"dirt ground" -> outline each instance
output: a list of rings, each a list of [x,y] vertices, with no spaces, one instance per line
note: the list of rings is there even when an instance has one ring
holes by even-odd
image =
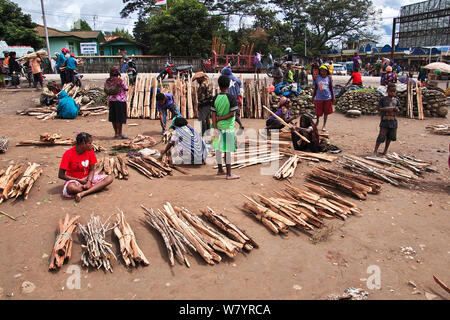
[[[217,176],[211,166],[188,168],[189,176],[178,173],[163,179],[149,180],[130,168],[129,181],[116,180],[107,190],[84,199],[78,204],[61,196],[63,182],[57,178],[59,164],[66,147],[14,147],[19,140],[38,139],[40,133],[59,133],[66,137],[74,137],[75,132],[86,131],[95,135],[97,143],[109,149],[114,142],[112,128],[106,116],[82,117],[71,121],[61,120],[40,121],[32,117],[15,115],[16,110],[35,105],[40,92],[30,89],[0,91],[0,136],[10,136],[10,149],[4,154],[0,154],[0,168],[5,168],[12,160],[18,163],[37,162],[43,166],[44,173],[32,189],[28,200],[0,204],[0,209],[17,218],[15,222],[4,216],[0,216],[0,299],[199,299],[301,300],[306,299],[326,299],[331,294],[341,294],[349,287],[361,288],[369,292],[369,299],[426,300],[425,292],[435,294],[438,301],[450,297],[433,281],[434,274],[450,286],[450,218],[450,185],[448,160],[449,137],[433,135],[426,131],[425,125],[445,123],[447,119],[429,119],[422,121],[399,118],[398,142],[391,144],[391,151],[432,161],[440,173],[426,173],[419,183],[408,189],[384,184],[380,195],[370,195],[366,201],[347,198],[362,207],[362,214],[343,221],[329,220],[319,241],[313,241],[308,235],[291,230],[286,237],[274,235],[252,217],[239,210],[245,200],[240,194],[257,192],[267,196],[283,189],[285,182],[275,181],[271,175],[260,175],[261,165],[235,171],[242,179],[229,182]],[[143,223],[144,214],[140,204],[156,209],[168,201],[177,206],[184,206],[197,213],[207,206],[225,215],[248,233],[261,247],[248,254],[240,254],[233,260],[225,258],[216,266],[209,266],[199,257],[190,257],[191,268],[181,265],[169,266],[167,253],[159,234]],[[127,269],[121,260],[114,262],[112,274],[99,270],[81,270],[81,289],[68,289],[67,281],[71,275],[67,271],[71,265],[80,266],[81,247],[76,239],[71,260],[57,272],[48,272],[49,259],[59,219],[67,213],[81,216],[80,221],[85,224],[93,212],[104,219],[117,212],[117,208],[123,210],[136,235],[138,243],[150,262],[150,266]],[[378,131],[379,118],[367,116],[357,119],[349,119],[340,114],[332,114],[327,125],[333,143],[339,146],[345,154],[367,155],[371,153]],[[145,134],[160,139],[158,121],[129,119],[138,126],[124,127],[127,135]],[[314,164],[302,162],[290,183],[301,188],[308,172]],[[380,273],[381,289],[369,289],[367,283],[373,272],[370,266],[377,266]],[[245,128],[264,128],[264,120],[245,120]],[[36,287],[32,293],[23,293],[21,288],[23,281],[31,281]],[[411,260],[401,252],[401,247],[412,247],[416,253]],[[414,294],[409,281],[416,283],[418,293]],[[118,243],[113,239],[114,248],[118,253]]]

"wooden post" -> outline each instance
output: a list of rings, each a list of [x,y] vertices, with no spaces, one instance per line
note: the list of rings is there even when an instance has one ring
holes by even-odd
[[[188,76],[187,89],[187,110],[188,110],[187,114],[188,118],[194,118],[193,104],[192,99],[192,78],[189,74]]]

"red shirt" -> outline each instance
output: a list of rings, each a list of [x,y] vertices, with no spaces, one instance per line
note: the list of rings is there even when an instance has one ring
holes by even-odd
[[[82,179],[88,176],[89,170],[89,166],[97,164],[97,159],[93,150],[88,151],[81,154],[81,155],[77,153],[75,146],[65,152],[60,165],[60,169],[66,170],[66,174],[71,177],[79,179]]]
[[[358,84],[362,83],[362,77],[360,73],[359,72],[355,72],[352,74],[353,80],[352,84]]]

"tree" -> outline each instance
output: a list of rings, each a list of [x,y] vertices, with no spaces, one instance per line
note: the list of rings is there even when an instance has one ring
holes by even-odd
[[[75,21],[73,26],[71,30],[72,31],[92,31],[92,29],[89,24],[84,20],[80,19],[76,21]]]
[[[105,30],[104,35],[108,37],[113,36],[118,36],[122,38],[127,38],[125,39],[133,40],[133,36],[126,30],[123,28],[124,29],[120,29],[116,27],[117,28],[113,31],[106,31]]]
[[[31,21],[31,16],[27,14],[23,14],[21,8],[16,4],[12,2],[4,0],[0,0],[0,38],[8,43],[8,45],[28,45],[37,50],[45,46],[45,42],[34,29],[37,25]]]
[[[160,14],[145,19],[141,19],[136,23],[134,31],[136,40],[149,45],[151,53],[165,55],[170,53],[173,55],[182,55],[191,56],[209,54],[213,32],[219,29],[221,18],[217,16],[211,16],[205,6],[197,0],[183,0],[175,1],[167,10],[163,10]]]

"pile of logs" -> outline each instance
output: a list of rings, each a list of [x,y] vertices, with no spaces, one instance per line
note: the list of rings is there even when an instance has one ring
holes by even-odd
[[[100,217],[92,215],[86,226],[84,226],[79,223],[77,224],[84,242],[81,246],[83,250],[81,258],[83,266],[88,267],[90,266],[97,269],[103,268],[112,272],[111,258],[117,259],[112,249],[112,244],[106,241],[106,233],[115,228],[117,224],[111,226],[108,218],[105,223],[101,223]]]
[[[145,211],[146,222],[160,233],[168,251],[170,264],[172,267],[175,263],[175,259],[181,264],[191,267],[186,255],[196,251],[208,264],[213,265],[223,260],[219,253],[223,253],[229,257],[233,258],[244,249],[250,250],[258,245],[242,231],[223,217],[215,214],[212,210],[208,209],[210,219],[221,225],[221,230],[228,230],[225,232],[234,236],[229,238],[227,235],[221,233],[216,229],[209,225],[198,216],[194,214],[185,208],[172,207],[171,203],[167,203],[162,210],[155,211],[142,206]]]
[[[126,162],[122,157],[118,156],[112,157],[104,157],[97,162],[95,170],[96,174],[102,174],[111,175],[118,179],[123,180],[128,180],[129,174]]]
[[[7,137],[2,136],[1,138],[0,136],[0,153],[4,153],[8,150],[8,146],[9,140]]]
[[[145,176],[150,179],[157,178],[162,178],[168,175],[172,175],[172,168],[168,166],[168,165],[164,163],[159,161],[153,157],[144,155],[140,157],[139,156],[135,156],[128,159],[127,164],[132,167]]]
[[[433,133],[435,134],[442,135],[450,135],[450,124],[443,124],[441,125],[429,125],[425,128],[427,129]]]
[[[68,83],[63,86],[62,90],[65,90],[70,97],[74,98],[75,102],[80,106],[79,115],[86,116],[102,115],[108,113],[109,109],[106,105],[94,106],[92,105],[95,101],[89,97],[93,94],[88,91],[80,89],[82,87],[75,86],[71,83]],[[56,111],[58,106],[40,106],[38,107],[33,107],[18,111],[17,110],[17,114],[22,115],[34,116],[38,119],[43,120],[55,119],[57,115]]]
[[[59,134],[56,133],[52,134],[45,133],[47,134],[41,134],[39,140],[26,140],[18,142],[15,146],[72,146],[75,145],[75,139],[69,138],[64,138]],[[107,150],[103,147],[92,142],[93,152],[100,152]]]
[[[395,163],[383,158],[378,158],[366,157],[366,159],[351,155],[343,156],[343,167],[359,174],[369,175],[378,180],[384,181],[396,186],[401,184],[405,185],[418,179],[416,173],[411,172],[409,168],[394,166]],[[383,163],[383,165],[377,162]]]
[[[78,222],[79,216],[70,219],[68,214],[65,215],[64,221],[60,220],[58,234],[55,241],[50,260],[49,270],[55,270],[61,267],[64,263],[70,259],[72,248],[73,239],[72,238],[72,234]]]
[[[117,225],[114,229],[114,233],[118,239],[120,245],[120,249],[121,255],[127,267],[131,265],[134,267],[140,263],[148,267],[149,262],[142,251],[139,247],[136,240],[135,234],[126,220],[123,211],[118,210],[121,212],[117,216]]]
[[[22,174],[23,170],[21,165],[11,165],[5,170],[0,169],[0,203],[6,200],[10,199],[14,199],[14,201],[21,196],[26,200],[28,197],[30,191],[33,186],[38,178],[39,178],[43,171],[38,163],[30,163],[19,181],[15,183],[18,178]]]
[[[279,170],[274,174],[274,178],[280,180],[293,177],[296,168],[298,163],[298,162],[300,162],[299,156],[295,155],[291,157],[279,168]]]
[[[155,140],[152,137],[143,135],[137,135],[137,136],[133,138],[111,147],[115,150],[140,150],[145,148],[149,148],[154,146],[157,144]]]
[[[340,170],[319,166],[312,169],[308,176],[308,180],[322,186],[340,190],[357,198],[363,200],[367,199],[367,193],[375,194],[379,193],[381,188],[381,183],[379,180],[368,177],[364,175],[347,173]]]
[[[346,200],[323,187],[308,183],[304,185],[310,190],[301,189],[288,185],[285,192],[275,192],[279,197],[272,197],[268,198],[258,194],[253,198],[243,195],[249,201],[244,203],[243,210],[249,213],[262,223],[275,234],[284,233],[288,233],[289,229],[294,227],[307,233],[322,227],[324,223],[324,219],[338,218],[344,220],[349,216],[360,213],[360,209],[354,204]],[[259,202],[255,200],[259,198]]]

